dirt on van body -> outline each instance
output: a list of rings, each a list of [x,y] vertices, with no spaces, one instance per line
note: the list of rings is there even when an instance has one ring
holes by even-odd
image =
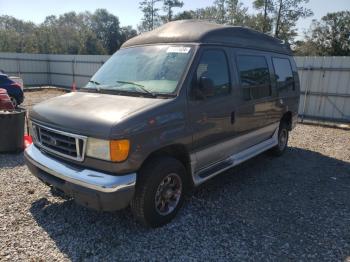
[[[65,200],[52,196],[48,188],[31,175],[24,163],[22,154],[14,155],[0,155],[0,260],[7,261],[24,260],[41,261],[148,260],[215,260],[244,261],[298,260],[333,261],[350,259],[350,131],[346,130],[307,125],[299,125],[291,134],[289,148],[282,157],[276,158],[266,153],[224,173],[193,190],[186,199],[184,207],[173,222],[161,228],[155,229],[146,229],[135,222],[129,209],[113,213],[100,213],[78,206],[71,200]],[[42,100],[63,93],[56,91],[27,92],[25,105],[29,106]]]

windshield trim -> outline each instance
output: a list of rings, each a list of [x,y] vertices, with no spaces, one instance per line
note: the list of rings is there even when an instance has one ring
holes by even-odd
[[[140,97],[153,98],[172,98],[176,96],[175,94],[169,93],[155,93],[155,94],[138,91],[118,90],[110,88],[98,88],[93,87],[89,88],[82,88],[77,91],[80,92],[98,93],[105,94],[112,94],[126,96]]]

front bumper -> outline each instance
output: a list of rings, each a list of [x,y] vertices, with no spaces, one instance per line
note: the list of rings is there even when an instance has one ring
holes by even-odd
[[[67,195],[73,197],[77,203],[97,210],[106,211],[114,211],[124,208],[128,206],[133,197],[136,181],[136,173],[127,174],[118,176],[87,169],[83,169],[60,161],[50,157],[40,151],[36,146],[32,144],[25,150],[24,154],[26,163],[30,171],[37,177],[46,184],[54,187],[62,191]]]

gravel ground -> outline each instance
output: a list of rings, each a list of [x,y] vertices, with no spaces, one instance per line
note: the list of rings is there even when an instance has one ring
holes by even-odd
[[[26,108],[30,108],[34,105],[44,100],[60,95],[65,94],[66,92],[60,89],[56,89],[48,88],[49,89],[45,89],[38,91],[31,91],[25,92],[25,99],[22,105],[23,106]]]
[[[209,181],[193,191],[187,198],[184,207],[172,223],[159,229],[145,229],[133,220],[130,210],[125,210],[114,213],[100,213],[77,206],[71,199],[67,201],[51,196],[49,189],[30,174],[23,162],[23,155],[0,155],[0,260],[60,261],[65,260],[81,261],[110,260],[227,260],[234,261],[251,260],[255,261],[288,260],[340,261],[350,259],[350,131],[309,125],[300,125],[291,133],[289,150],[281,157],[276,158],[263,154]],[[38,92],[44,99],[57,93],[46,92]],[[31,105],[30,96],[37,98],[34,92],[27,95],[27,103]]]

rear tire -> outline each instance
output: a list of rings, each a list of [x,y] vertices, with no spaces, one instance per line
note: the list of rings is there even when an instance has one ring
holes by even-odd
[[[285,120],[280,123],[278,134],[278,144],[269,151],[275,156],[280,156],[284,153],[288,146],[289,133],[288,126],[288,125]]]
[[[134,198],[131,203],[131,209],[136,219],[144,225],[151,227],[158,227],[169,223],[176,215],[183,203],[185,193],[187,189],[186,174],[186,170],[182,163],[171,157],[157,157],[151,159],[143,166],[138,174]]]

